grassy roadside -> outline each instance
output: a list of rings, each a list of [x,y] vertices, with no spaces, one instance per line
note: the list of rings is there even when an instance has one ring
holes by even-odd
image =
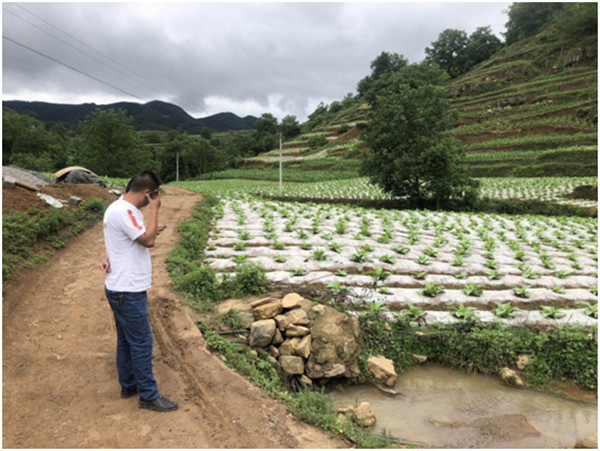
[[[14,212],[3,215],[2,233],[3,237],[2,276],[4,282],[13,280],[18,269],[38,267],[53,255],[53,251],[64,248],[70,239],[92,226],[103,217],[105,206],[99,198],[93,198],[72,210],[53,209],[42,210],[34,206],[24,213]]]
[[[221,213],[218,198],[205,194],[203,200],[198,203],[191,219],[182,223],[177,230],[181,236],[180,243],[171,253],[167,259],[167,267],[175,290],[183,296],[192,307],[202,312],[211,311],[217,301],[232,293],[240,297],[260,293],[266,289],[266,279],[259,267],[246,266],[241,279],[238,268],[236,279],[230,280],[217,280],[211,266],[202,266],[203,254],[208,238],[212,222]],[[285,403],[291,413],[303,421],[316,426],[331,434],[338,434],[360,448],[390,448],[393,442],[389,437],[378,437],[360,429],[348,419],[338,421],[338,416],[334,409],[328,396],[321,392],[309,392],[291,393],[286,386],[285,375],[278,372],[264,356],[254,356],[249,349],[239,344],[231,342],[222,337],[205,322],[197,325],[205,337],[209,349],[220,354],[228,366],[245,376],[271,396]]]

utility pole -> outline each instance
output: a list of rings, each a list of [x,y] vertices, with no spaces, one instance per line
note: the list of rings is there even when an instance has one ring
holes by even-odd
[[[280,131],[279,136],[279,151],[280,149],[279,156],[279,190],[281,196],[282,194],[282,135]]]
[[[176,154],[176,182],[179,182],[179,149],[177,149]]]

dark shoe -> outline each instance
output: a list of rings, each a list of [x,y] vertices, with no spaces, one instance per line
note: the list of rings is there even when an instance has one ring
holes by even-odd
[[[145,401],[140,398],[138,404],[139,408],[152,410],[161,412],[172,411],[177,410],[178,404],[160,395],[159,397],[151,401]]]
[[[130,398],[136,395],[137,393],[137,388],[126,388],[122,387],[121,393],[120,396],[121,398],[126,399]]]

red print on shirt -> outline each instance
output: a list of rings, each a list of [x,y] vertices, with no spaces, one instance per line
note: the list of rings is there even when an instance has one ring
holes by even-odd
[[[132,211],[133,210],[127,210],[127,212],[131,221],[132,221],[133,226],[137,229],[142,231],[143,227],[139,225]]]

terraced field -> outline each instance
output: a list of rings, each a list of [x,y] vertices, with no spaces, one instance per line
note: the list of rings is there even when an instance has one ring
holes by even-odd
[[[373,210],[344,206],[265,201],[251,196],[239,195],[235,198],[224,196],[208,246],[206,262],[222,274],[233,274],[240,262],[251,261],[261,264],[272,283],[334,292],[347,291],[351,301],[365,303],[377,308],[383,303],[403,315],[422,308],[421,318],[429,322],[455,321],[472,307],[476,310],[465,314],[475,314],[485,322],[496,320],[510,324],[576,323],[595,327],[598,321],[592,317],[597,309],[597,232],[595,219],[426,212]]]

